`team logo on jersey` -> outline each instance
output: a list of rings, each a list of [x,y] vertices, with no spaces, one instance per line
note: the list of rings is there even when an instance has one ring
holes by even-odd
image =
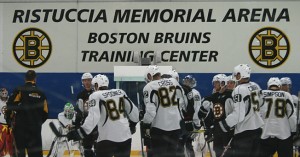
[[[274,68],[279,66],[283,64],[287,59],[289,55],[290,51],[290,46],[289,41],[286,35],[280,30],[276,28],[270,27],[265,27],[255,32],[253,36],[251,38],[249,44],[249,53],[253,61],[258,65],[265,68]]]
[[[213,109],[215,119],[219,119],[223,116],[224,112],[224,110],[223,106],[219,103],[215,103]]]
[[[5,115],[7,108],[6,106],[3,106],[1,110],[0,115],[2,114]]]
[[[27,28],[19,33],[16,37],[13,44],[13,54],[18,63],[28,68],[36,68],[46,63],[49,58],[50,58],[52,47],[51,41],[48,35],[43,31],[37,28]]]

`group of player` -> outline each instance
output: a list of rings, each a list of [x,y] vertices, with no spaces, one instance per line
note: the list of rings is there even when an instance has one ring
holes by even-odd
[[[146,85],[143,90],[144,109],[140,111],[122,89],[109,89],[109,81],[107,76],[99,74],[93,77],[90,73],[84,73],[81,78],[84,89],[77,95],[77,104],[73,106],[70,102],[64,106],[64,111],[58,115],[58,119],[67,136],[67,140],[82,141],[85,157],[113,157],[129,157],[131,149],[131,139],[136,130],[136,123],[141,122],[141,133],[148,150],[147,156],[162,157],[170,156],[174,157],[195,156],[192,144],[195,133],[200,133],[199,129],[204,127],[207,144],[213,141],[213,151],[216,157],[222,156],[239,157],[243,156],[266,157],[272,156],[277,151],[279,157],[289,157],[293,155],[293,136],[298,136],[298,101],[297,97],[289,93],[292,83],[288,77],[281,78],[271,77],[267,83],[268,89],[262,90],[258,84],[250,81],[251,69],[247,64],[238,64],[233,70],[232,77],[221,74],[215,75],[212,80],[213,88],[212,94],[201,98],[200,92],[195,89],[197,82],[193,76],[187,75],[180,81],[178,73],[174,70],[165,74],[161,73],[158,66],[152,64],[146,68],[145,75]],[[11,135],[4,118],[5,108],[9,93],[3,87],[0,91],[0,105],[1,109],[0,120],[1,138],[0,143],[1,157],[12,152]]]
[[[162,75],[157,65],[151,65],[146,68],[145,77],[146,85],[143,90],[144,109],[140,111],[122,89],[108,89],[109,81],[105,75],[99,74],[93,77],[88,73],[83,74],[82,81],[85,89],[78,95],[76,109],[70,104],[65,105],[64,117],[79,121],[76,126],[71,128],[67,135],[68,139],[76,141],[87,139],[92,133],[93,137],[88,140],[90,144],[85,150],[98,157],[102,156],[117,157],[130,156],[131,144],[131,136],[135,131],[136,124],[141,120],[143,138],[148,150],[147,156],[163,157],[168,156],[195,156],[192,142],[195,134],[202,126],[205,131],[205,139],[208,145],[212,140],[214,148],[210,151],[213,156],[220,156],[239,157],[243,156],[266,157],[272,156],[277,151],[279,157],[288,157],[293,155],[293,136],[297,134],[298,97],[290,95],[291,81],[289,77],[280,78],[274,77],[270,78],[267,84],[268,89],[262,90],[258,84],[250,81],[251,69],[247,64],[238,64],[234,69],[231,77],[224,74],[217,74],[212,78],[213,90],[211,95],[201,98],[200,92],[195,89],[197,82],[193,76],[187,74],[181,82],[178,73],[174,70]],[[77,115],[68,117],[71,108],[71,114]],[[94,146],[95,154],[90,149]]]
[[[215,156],[241,157],[239,156],[248,157],[270,157],[277,152],[279,157],[293,157],[293,136],[297,136],[298,106],[298,101],[297,97],[290,94],[291,82],[290,78],[284,77],[280,79],[277,77],[271,77],[267,83],[268,89],[262,90],[258,84],[250,81],[251,69],[247,64],[241,64],[234,67],[234,71],[232,76],[227,77],[223,74],[214,75],[213,81],[214,89],[212,95],[203,98],[199,113],[198,111],[199,118],[203,120],[207,130],[208,141],[212,137],[214,148]]]

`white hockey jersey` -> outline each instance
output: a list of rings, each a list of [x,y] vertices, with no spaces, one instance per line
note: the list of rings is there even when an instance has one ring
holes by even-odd
[[[193,121],[196,126],[200,126],[200,120],[198,116],[198,113],[201,106],[201,96],[199,92],[200,91],[195,90],[197,89],[192,89],[194,104],[194,108],[195,112],[193,116]]]
[[[128,119],[129,119],[133,122],[139,122],[139,114],[138,109],[133,102],[129,99],[124,91],[120,89],[111,89],[109,90],[105,90],[97,91],[93,93],[89,96],[89,113],[84,123],[81,127],[85,132],[87,134],[91,133],[97,124],[98,126],[98,130],[99,134],[97,142],[105,140],[116,142],[122,142],[127,140],[131,138],[131,134]]]
[[[62,112],[58,114],[58,121],[60,122],[63,127],[65,127],[69,125],[73,125],[73,122],[75,122],[76,115],[74,115],[72,119],[67,119],[64,114],[64,112]]]
[[[236,87],[232,93],[232,95],[234,103],[233,110],[229,115],[227,115],[226,119],[220,122],[220,125],[223,131],[227,131],[231,128],[235,126],[234,134],[242,133],[243,132],[247,130],[254,130],[260,128],[263,124],[264,123],[259,112],[259,107],[261,106],[261,102],[259,100],[258,93],[260,90],[260,86],[253,82],[251,82],[247,83],[241,84]]]
[[[293,103],[296,108],[298,107],[299,100],[297,96],[295,95],[291,95],[293,100]]]
[[[3,124],[7,124],[5,118],[5,112],[4,114],[5,109],[7,106],[6,101],[4,101],[0,99],[0,110],[1,108],[0,113],[0,123]]]
[[[291,135],[291,131],[296,128],[296,115],[295,108],[293,103],[292,96],[288,93],[284,91],[263,90],[262,93],[264,99],[264,103],[260,111],[264,120],[263,132],[262,133],[261,138],[264,139],[271,137],[276,137],[283,140],[283,139],[287,139]]]
[[[151,126],[162,130],[169,131],[180,129],[180,125],[179,123],[181,119],[179,108],[182,108],[185,104],[183,96],[184,94],[182,89],[178,82],[173,78],[166,78],[149,82],[143,89],[144,100],[146,111],[144,117],[143,122],[148,124],[152,123]]]

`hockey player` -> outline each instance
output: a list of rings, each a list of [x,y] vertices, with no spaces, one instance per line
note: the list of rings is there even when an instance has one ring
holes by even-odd
[[[280,91],[281,82],[278,77],[270,78],[267,84],[268,86],[268,90],[263,90],[262,93],[265,101],[261,109],[262,116],[265,123],[263,127],[263,131],[261,137],[261,149],[264,151],[261,151],[261,157],[267,157],[272,156],[277,151],[279,157],[293,157],[293,143],[291,133],[292,129],[296,127],[296,116],[291,96],[288,92]]]
[[[84,73],[81,78],[82,84],[84,88],[77,96],[77,104],[75,107],[76,115],[75,126],[78,127],[84,123],[84,121],[88,114],[88,105],[85,103],[87,102],[90,95],[94,92],[91,82],[93,77],[91,74],[92,73]],[[98,133],[96,126],[93,131],[87,137],[82,140],[82,144],[84,148],[84,153],[85,157],[93,157],[96,155],[95,154],[92,148],[95,144],[96,139],[97,141]]]
[[[211,118],[213,119],[212,126],[207,125],[207,126],[212,129],[207,130],[207,133],[209,137],[211,132],[213,135],[213,146],[216,156],[221,156],[223,152],[224,147],[227,146],[233,135],[233,130],[224,133],[221,129],[219,124],[218,123],[226,118],[233,110],[232,87],[227,88],[227,83],[228,81],[232,81],[232,79],[223,74],[219,74],[213,77],[214,90],[217,91],[210,96],[203,99],[203,104],[204,104],[201,108],[201,112],[208,110],[208,111],[211,110],[207,118]],[[207,113],[200,113],[201,119],[205,118],[203,116]],[[228,151],[225,156],[231,156],[231,155]]]
[[[0,128],[0,156],[4,156],[8,154],[11,156],[13,155],[13,149],[12,136],[12,132],[11,128],[9,128],[7,123],[5,119],[5,114],[7,110],[7,103],[6,105],[8,98],[8,91],[5,89],[7,88],[1,88],[0,91]]]
[[[123,90],[119,89],[108,89],[109,81],[106,75],[96,75],[92,81],[93,87],[94,85],[95,92],[90,95],[88,103],[90,107],[89,109],[89,113],[83,125],[79,129],[72,131],[68,133],[68,140],[78,140],[84,138],[89,134],[90,134],[97,124],[99,135],[97,141],[96,152],[96,156],[99,157],[105,156],[106,157],[129,157],[131,149],[131,132],[130,127],[136,124],[139,120],[139,113],[137,108],[127,96],[127,95]]]
[[[200,123],[204,123],[208,128],[212,125],[213,125],[212,119],[213,120],[212,112],[210,112],[213,106],[212,105],[212,100],[214,99],[216,100],[219,96],[222,89],[223,88],[225,87],[225,79],[226,75],[224,74],[218,74],[214,76],[212,80],[213,90],[212,95],[208,96],[203,98],[200,109],[199,108],[198,117],[203,121]]]
[[[254,157],[258,155],[255,153],[259,151],[259,148],[255,146],[257,146],[257,142],[261,134],[261,128],[263,124],[263,121],[260,115],[259,110],[260,104],[257,97],[257,92],[261,89],[255,82],[250,82],[251,68],[246,64],[238,64],[234,69],[233,75],[235,80],[237,80],[238,84],[234,90],[232,94],[234,104],[233,105],[233,111],[224,119],[219,122],[220,127],[223,132],[230,132],[234,127],[234,135],[232,144],[233,150],[233,155],[230,156],[238,157],[242,157],[240,156],[247,157]]]
[[[58,115],[58,119],[59,125],[58,123],[59,129],[59,130],[61,133],[62,134],[67,134],[70,130],[74,129],[75,117],[75,113],[74,106],[70,103],[66,103],[64,106],[64,111],[59,113]],[[57,157],[64,156],[64,152],[67,148],[70,154],[70,150],[68,142],[66,137],[56,137],[53,142],[50,149],[48,156],[52,155]]]
[[[74,106],[70,103],[66,103],[64,107],[64,111],[58,114],[58,120],[63,128],[67,129],[68,132],[70,130],[73,129],[75,121],[76,114],[74,113],[76,113],[74,109]]]
[[[186,125],[186,130],[189,131],[193,131],[195,127],[195,129],[199,129],[200,127],[200,121],[197,114],[199,109],[201,105],[201,96],[199,92],[195,88],[197,84],[197,82],[195,78],[191,75],[186,75],[183,80],[182,87],[183,88],[185,92],[185,96],[187,97],[187,107],[182,111],[183,113],[185,123],[190,121],[193,125],[189,127],[188,126],[190,125]],[[186,132],[183,134],[182,141],[184,148],[185,146],[186,154],[190,157],[194,157],[195,155],[194,150],[192,144],[193,139],[194,141],[195,133]]]
[[[154,157],[176,156],[177,148],[180,132],[181,132],[179,123],[181,119],[180,115],[179,106],[183,105],[182,90],[178,82],[173,78],[169,78],[161,79],[161,74],[158,67],[155,65],[151,65],[147,67],[145,74],[145,78],[148,83],[143,89],[145,108],[146,106],[146,112],[143,119],[143,122],[146,128],[144,133],[151,137],[152,147]]]
[[[290,78],[288,77],[284,77],[280,79],[281,83],[281,90],[285,91],[291,94],[291,95],[293,99],[293,103],[296,108],[298,107],[298,98],[297,96],[292,94],[291,92],[292,86],[292,82]]]

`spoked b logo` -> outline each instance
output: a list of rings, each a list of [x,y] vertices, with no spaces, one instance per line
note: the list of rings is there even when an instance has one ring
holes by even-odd
[[[13,53],[16,60],[23,66],[30,68],[36,68],[46,63],[47,61],[50,57],[52,48],[51,41],[48,35],[43,31],[37,28],[27,28],[19,33],[16,37],[13,43]]]
[[[267,27],[259,30],[255,32],[253,36],[251,38],[249,44],[249,53],[253,61],[258,65],[265,68],[274,68],[279,66],[283,64],[287,59],[289,55],[290,51],[290,46],[289,41],[287,37],[283,32],[276,28],[271,27]]]

